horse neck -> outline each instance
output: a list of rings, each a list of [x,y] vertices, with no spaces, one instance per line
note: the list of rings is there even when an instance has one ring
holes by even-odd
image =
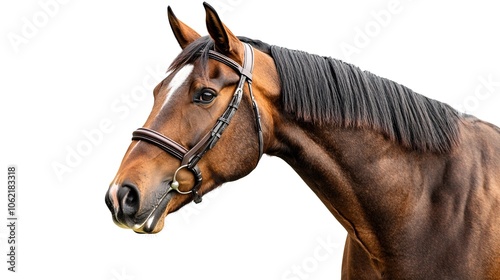
[[[382,237],[374,235],[378,232],[384,232],[399,221],[412,206],[413,199],[417,197],[421,187],[417,182],[412,181],[421,172],[434,172],[430,170],[418,170],[426,167],[425,162],[434,155],[424,155],[412,152],[385,138],[380,134],[369,130],[323,127],[288,120],[275,124],[275,150],[270,153],[285,160],[301,177],[316,194],[330,211],[345,228],[351,236],[355,236],[365,244],[369,244],[372,252],[380,249],[379,242]],[[433,167],[439,170],[439,163],[435,162]]]

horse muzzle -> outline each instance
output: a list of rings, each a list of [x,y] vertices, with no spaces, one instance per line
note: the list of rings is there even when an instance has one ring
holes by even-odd
[[[131,229],[138,233],[155,233],[160,231],[164,227],[158,223],[164,218],[167,206],[174,194],[169,182],[167,190],[160,195],[153,204],[147,205],[141,205],[141,197],[137,187],[132,184],[124,184],[120,186],[113,184],[108,190],[105,197],[105,202],[112,214],[112,217],[115,224],[123,228]]]

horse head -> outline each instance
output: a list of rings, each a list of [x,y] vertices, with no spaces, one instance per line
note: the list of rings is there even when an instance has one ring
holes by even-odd
[[[163,228],[165,217],[193,200],[201,202],[201,196],[226,182],[236,180],[250,173],[256,166],[263,152],[269,146],[265,141],[272,125],[271,108],[279,93],[277,73],[271,57],[241,41],[223,24],[216,12],[210,5],[204,3],[208,36],[203,37],[176,17],[169,6],[168,17],[173,32],[182,50],[170,67],[164,80],[153,91],[154,101],[152,110],[143,127],[134,132],[133,140],[125,154],[119,169],[106,194],[105,200],[117,225],[145,233],[157,233]]]

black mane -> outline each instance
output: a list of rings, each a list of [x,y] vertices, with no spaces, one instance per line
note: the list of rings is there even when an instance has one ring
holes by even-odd
[[[281,83],[281,108],[298,120],[322,126],[333,125],[348,128],[369,128],[381,133],[390,139],[412,149],[442,153],[450,150],[458,141],[458,125],[459,113],[447,105],[414,92],[410,89],[392,81],[361,70],[355,66],[335,59],[270,45],[257,40],[239,37],[243,41],[272,56],[275,62]],[[202,37],[185,48],[168,69],[174,70],[201,57],[203,66],[208,62],[208,50],[213,49],[214,43],[209,37]]]

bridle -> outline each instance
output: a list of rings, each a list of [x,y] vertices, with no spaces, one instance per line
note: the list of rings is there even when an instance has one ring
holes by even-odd
[[[263,137],[259,110],[252,91],[252,76],[254,60],[253,48],[244,42],[244,60],[242,66],[228,57],[212,50],[208,50],[208,57],[224,64],[236,71],[240,76],[239,82],[231,100],[228,106],[222,115],[218,119],[214,127],[196,144],[191,149],[187,149],[180,144],[156,131],[146,128],[139,128],[133,132],[132,140],[143,140],[160,148],[181,161],[180,165],[174,173],[171,184],[161,199],[162,201],[170,191],[175,191],[181,194],[193,194],[193,199],[196,204],[202,202],[202,196],[199,191],[202,181],[202,174],[197,164],[204,154],[215,145],[230,122],[239,106],[243,95],[243,87],[247,81],[248,87],[256,122],[256,127],[258,135],[259,149],[259,160],[262,156],[263,152]],[[183,191],[179,190],[179,184],[176,178],[178,172],[185,168],[192,172],[195,178],[195,183],[191,190],[187,191]]]

